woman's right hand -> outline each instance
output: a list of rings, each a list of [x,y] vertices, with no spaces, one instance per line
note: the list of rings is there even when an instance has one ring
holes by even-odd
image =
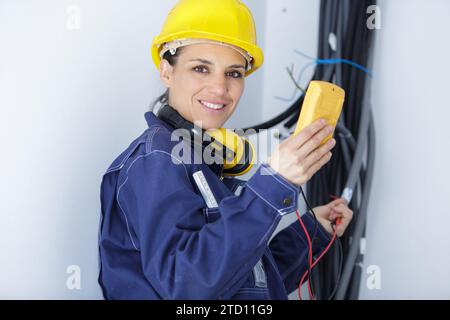
[[[296,135],[292,135],[277,146],[276,150],[273,152],[268,161],[269,166],[283,177],[292,183],[299,186],[305,183],[323,166],[331,159],[332,153],[329,151],[334,147],[336,143],[335,139],[330,139],[327,143],[320,147],[319,146],[326,137],[334,132],[334,126],[327,126],[325,119],[321,119],[306,127]]]

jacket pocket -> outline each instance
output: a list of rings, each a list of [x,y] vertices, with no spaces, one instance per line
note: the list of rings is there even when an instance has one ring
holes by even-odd
[[[267,300],[270,298],[267,283],[267,278],[264,269],[263,264],[261,258],[249,274],[246,280],[241,287],[232,298],[234,300]]]
[[[207,208],[203,208],[203,213],[205,218],[205,222],[208,223],[212,223],[216,221],[221,216],[220,211],[218,207],[214,208],[210,208],[206,207]]]

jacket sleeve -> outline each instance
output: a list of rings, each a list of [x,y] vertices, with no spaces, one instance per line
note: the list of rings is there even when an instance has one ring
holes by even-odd
[[[222,217],[211,223],[205,225],[203,215],[204,199],[194,191],[190,180],[188,168],[166,151],[152,151],[151,153],[138,159],[128,168],[125,181],[118,192],[118,201],[125,214],[130,215],[137,239],[137,249],[141,253],[143,273],[149,282],[164,299],[228,299],[238,290],[245,278],[263,254],[268,242],[282,215],[293,211],[297,202],[298,189],[282,180],[274,174],[270,167],[263,164],[246,184],[239,196],[233,195],[220,200],[218,209]]]
[[[288,294],[297,289],[299,282],[304,273],[308,268],[308,243],[305,233],[298,220],[296,220],[273,237],[270,242],[269,247],[276,262]],[[313,256],[319,255],[325,248],[331,240],[331,237],[325,229],[321,226],[320,222],[316,222],[318,223],[316,239],[313,246]],[[301,218],[311,238],[314,232],[314,219],[311,213],[307,211]]]

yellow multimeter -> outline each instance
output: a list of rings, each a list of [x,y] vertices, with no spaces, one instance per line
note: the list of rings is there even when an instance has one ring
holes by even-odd
[[[299,133],[303,129],[317,120],[323,118],[327,120],[327,124],[335,127],[340,116],[345,98],[345,91],[337,85],[328,82],[320,81],[311,81],[308,88],[294,134],[295,135]],[[332,133],[322,141],[321,145],[322,145],[332,138]]]

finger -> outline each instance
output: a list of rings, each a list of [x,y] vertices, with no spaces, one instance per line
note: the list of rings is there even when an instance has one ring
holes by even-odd
[[[343,213],[338,211],[334,210],[334,208],[331,208],[330,211],[330,213],[334,215],[341,216],[343,215]]]
[[[328,219],[331,221],[335,221],[335,219],[341,217],[342,219],[342,214],[334,212],[335,213],[332,213],[330,214]]]
[[[336,222],[336,219],[340,218],[340,223],[335,225],[336,234],[340,237],[340,235],[341,237],[349,225],[352,219],[351,215],[349,211],[346,211],[343,213],[338,212],[333,209],[332,208],[332,213],[330,214],[329,219],[334,222]]]
[[[320,147],[323,147],[327,144],[330,150],[335,145],[336,141],[333,139],[331,139],[326,143],[322,146],[321,145],[325,138],[329,136],[329,135],[333,133],[334,127],[330,126],[327,126],[322,129],[312,137],[303,145],[299,148],[300,153],[300,157],[305,158],[313,152]]]
[[[306,168],[311,166],[325,155],[335,146],[335,141],[336,140],[332,139],[325,144],[308,155],[304,160],[303,164]]]
[[[340,212],[344,213],[342,212],[348,211],[350,210],[347,205],[343,203],[340,203],[335,206],[332,208],[339,212]]]
[[[336,228],[337,234],[341,236],[345,231],[348,227],[351,221],[351,219],[345,218],[343,214],[340,218],[341,222]]]
[[[327,163],[328,163],[332,156],[332,154],[333,153],[329,152],[326,154],[312,165],[308,168],[306,169],[306,173],[307,177],[311,177]]]
[[[353,216],[353,211],[349,209],[345,210],[342,214],[344,219],[350,222],[352,220]]]
[[[333,208],[334,211],[341,213],[346,209],[342,207],[344,205],[340,203],[341,204],[336,204]]]
[[[340,227],[341,225],[344,231],[347,227],[348,227],[351,222],[352,219],[351,216],[348,215],[348,213],[343,213],[345,214],[342,214],[340,218],[341,218],[341,224]]]
[[[299,148],[318,132],[326,126],[327,122],[325,119],[319,119],[303,129],[296,135],[291,135],[288,139],[284,140],[287,142],[287,146],[290,147],[297,149]]]
[[[337,210],[336,211],[336,207],[331,207],[331,212],[336,213],[342,214],[341,213],[341,212]]]
[[[342,204],[346,204],[346,200],[343,198],[338,198],[329,203],[329,206],[330,204],[333,208],[334,207],[342,203]]]

